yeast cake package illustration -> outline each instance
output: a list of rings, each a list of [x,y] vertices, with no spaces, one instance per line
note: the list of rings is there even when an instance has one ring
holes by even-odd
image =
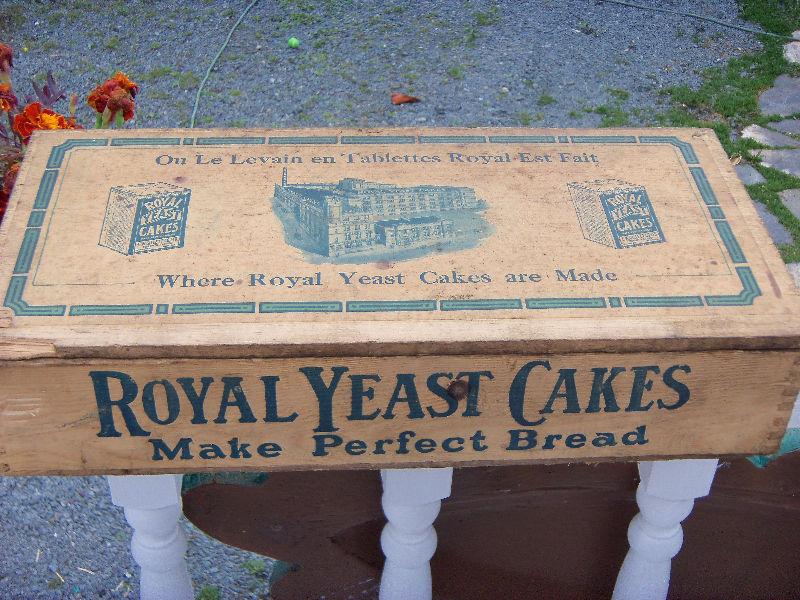
[[[618,180],[599,180],[582,183],[570,183],[569,187],[582,230],[585,238],[618,249],[664,242],[664,236],[644,186],[637,186]]]
[[[0,475],[148,473],[407,467],[654,459],[769,454],[779,446],[800,384],[800,300],[797,289],[713,131],[700,129],[396,129],[285,130],[119,130],[34,132],[0,229]]]
[[[190,198],[192,190],[167,183],[147,183],[122,186],[113,186],[110,191],[99,244],[123,254],[136,254],[182,247],[184,243],[184,236]]]

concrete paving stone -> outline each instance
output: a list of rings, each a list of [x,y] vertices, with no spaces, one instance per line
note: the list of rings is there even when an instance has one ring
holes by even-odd
[[[752,165],[745,163],[740,163],[734,167],[737,174],[744,185],[753,185],[763,183],[765,179]]]
[[[754,204],[757,211],[769,234],[775,244],[790,244],[794,242],[791,234],[780,222],[777,217],[770,212],[762,202],[755,201]]]
[[[786,134],[800,135],[800,120],[796,119],[785,119],[781,121],[768,123],[769,128],[773,129]]]
[[[794,149],[788,150],[764,150],[760,151],[760,156],[762,160],[762,165],[773,168],[794,176],[800,177],[800,150]]]
[[[783,116],[788,116],[800,112],[800,78],[795,78],[784,74],[777,78],[773,87],[767,90],[761,94],[759,101],[761,112],[766,115],[771,115],[775,114]]]
[[[791,211],[794,216],[800,219],[800,189],[791,189],[779,192],[779,196],[784,205]]]
[[[794,139],[782,133],[777,132],[758,125],[748,125],[742,132],[742,137],[754,140],[762,144],[773,147],[800,147],[800,141]]]
[[[800,289],[800,263],[788,263],[787,267],[794,280],[796,286]]]
[[[800,63],[800,41],[796,41],[788,43],[784,46],[783,53],[785,58],[788,62],[796,64]]]

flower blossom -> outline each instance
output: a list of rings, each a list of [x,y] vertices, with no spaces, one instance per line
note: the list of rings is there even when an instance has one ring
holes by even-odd
[[[22,112],[14,116],[13,127],[14,131],[20,135],[24,143],[27,144],[34,130],[82,129],[75,122],[74,118],[68,118],[54,111],[42,107],[41,103],[37,102],[33,102],[25,107]]]
[[[13,51],[11,47],[0,42],[0,83],[10,83],[10,73],[13,66]]]
[[[10,83],[0,83],[0,112],[10,112],[16,109],[18,104],[18,100],[13,91]]]
[[[115,75],[93,89],[87,97],[87,102],[98,114],[98,123],[105,126],[114,121],[119,121],[119,114],[124,122],[133,118],[135,113],[135,104],[134,99],[139,90],[138,86],[122,72],[117,72]]]

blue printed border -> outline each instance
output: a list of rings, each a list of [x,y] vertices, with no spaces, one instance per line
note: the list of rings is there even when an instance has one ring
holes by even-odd
[[[69,140],[52,148],[36,194],[3,303],[17,316],[100,316],[117,315],[134,316],[157,315],[310,313],[363,313],[376,312],[532,310],[612,308],[721,307],[752,305],[762,293],[746,257],[722,209],[691,144],[674,136],[595,135],[419,135],[391,136],[379,135],[299,136],[280,136],[164,137],[128,137],[80,139]],[[287,145],[358,145],[390,144],[497,144],[501,143],[570,144],[652,144],[671,145],[678,149],[686,164],[742,285],[739,294],[694,296],[618,296],[581,298],[551,297],[448,300],[419,300],[280,302],[274,301],[253,302],[120,304],[106,305],[30,305],[23,297],[52,196],[67,152],[76,148],[95,147],[123,148],[152,146]]]

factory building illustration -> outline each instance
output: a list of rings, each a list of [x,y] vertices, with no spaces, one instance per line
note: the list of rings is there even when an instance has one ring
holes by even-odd
[[[337,183],[288,183],[288,171],[284,167],[281,183],[275,185],[273,202],[276,214],[282,222],[287,243],[313,255],[313,262],[363,263],[381,260],[402,260],[420,257],[435,251],[452,251],[476,246],[491,233],[491,226],[482,218],[487,204],[476,196],[474,189],[466,187],[423,185],[407,187],[346,177]]]

